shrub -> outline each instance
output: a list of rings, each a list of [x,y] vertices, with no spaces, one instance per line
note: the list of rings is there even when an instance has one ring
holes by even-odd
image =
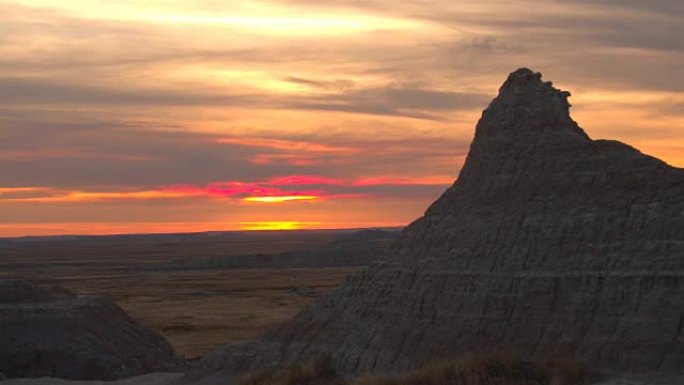
[[[242,376],[239,380],[239,385],[344,385],[344,382],[337,377],[334,371],[331,367],[327,358],[321,357],[307,362],[303,364],[292,365],[284,368],[276,368],[264,369],[248,374]]]

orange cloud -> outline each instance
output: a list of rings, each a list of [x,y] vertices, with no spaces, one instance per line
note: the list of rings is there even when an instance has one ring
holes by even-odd
[[[345,156],[357,153],[361,150],[354,147],[324,144],[306,141],[241,137],[223,137],[216,140],[220,143],[236,145],[241,146],[263,148],[285,152],[286,153],[273,153],[257,154],[248,159],[251,163],[259,165],[274,164],[282,163],[299,166],[307,166],[317,164],[334,162],[336,158],[331,156]]]
[[[281,163],[298,166],[307,166],[321,163],[321,158],[306,155],[296,154],[258,154],[249,159],[249,161],[254,164],[260,165],[277,164]]]
[[[454,178],[453,176],[430,176],[426,177],[371,177],[358,179],[351,184],[358,187],[365,186],[394,185],[452,185]]]
[[[321,153],[330,153],[345,154],[358,152],[359,150],[355,148],[343,146],[337,146],[317,143],[306,141],[298,141],[278,139],[250,138],[224,137],[217,139],[218,143],[226,144],[231,144],[249,147],[257,147],[274,149],[288,151],[295,151]]]
[[[59,203],[82,202],[107,201],[118,200],[140,200],[159,199],[180,198],[194,195],[185,193],[161,190],[133,191],[109,192],[99,192],[71,191],[64,193],[57,191],[51,191],[46,189],[42,191],[47,191],[56,195],[33,197],[21,197],[15,198],[1,199],[7,201],[33,203]]]
[[[49,188],[43,187],[0,187],[0,195],[12,194],[19,193],[27,193],[44,191],[48,189]]]

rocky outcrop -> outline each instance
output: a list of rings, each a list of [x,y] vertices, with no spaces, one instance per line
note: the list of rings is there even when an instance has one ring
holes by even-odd
[[[70,379],[97,380],[109,380],[156,371],[171,371],[182,369],[183,360],[177,357],[169,343],[156,333],[131,318],[111,300],[98,297],[81,297],[61,288],[11,280],[0,282],[0,372],[9,377],[56,377]]]
[[[556,89],[531,70],[521,69],[511,74],[481,117],[464,166],[456,183],[428,208],[425,215],[406,228],[385,260],[352,278],[333,293],[320,299],[287,323],[269,332],[261,341],[231,346],[205,359],[203,372],[239,370],[303,360],[320,353],[331,354],[337,367],[351,374],[364,370],[401,370],[415,367],[426,361],[476,351],[511,349],[529,357],[578,356],[597,366],[619,369],[681,371],[684,366],[684,171],[615,141],[591,139],[569,116],[568,93]]]

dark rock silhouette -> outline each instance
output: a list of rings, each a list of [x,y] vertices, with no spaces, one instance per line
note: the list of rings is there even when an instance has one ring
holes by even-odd
[[[109,380],[152,372],[182,370],[183,360],[177,357],[169,343],[155,332],[132,319],[111,300],[99,297],[81,297],[59,287],[31,284],[24,281],[9,280],[0,282],[0,364],[0,372],[9,377],[53,377],[88,380]]]
[[[510,75],[480,120],[464,166],[456,183],[428,208],[425,215],[406,228],[383,262],[353,277],[332,294],[321,298],[287,323],[267,333],[261,341],[229,346],[204,359],[200,372],[237,371],[304,360],[322,353],[331,355],[336,366],[347,373],[412,369],[427,361],[478,351],[510,349],[530,358],[578,356],[596,366],[616,369],[678,371],[684,369],[684,172],[617,141],[593,140],[569,117],[568,93],[557,89],[529,69],[519,69]]]

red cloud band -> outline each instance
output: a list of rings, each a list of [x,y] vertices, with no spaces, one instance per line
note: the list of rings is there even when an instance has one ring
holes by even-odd
[[[383,177],[364,178],[352,181],[313,175],[289,175],[256,182],[245,182],[239,181],[217,182],[205,185],[175,185],[143,190],[101,191],[87,191],[40,187],[10,187],[0,188],[0,201],[46,203],[90,202],[101,201],[196,198],[237,199],[247,202],[274,203],[301,201],[313,201],[328,199],[357,198],[367,195],[359,193],[335,194],[327,192],[325,186],[343,186],[351,188],[357,187],[387,185],[450,185],[450,178],[432,177],[409,178]],[[300,189],[305,186],[319,188],[307,189]]]

